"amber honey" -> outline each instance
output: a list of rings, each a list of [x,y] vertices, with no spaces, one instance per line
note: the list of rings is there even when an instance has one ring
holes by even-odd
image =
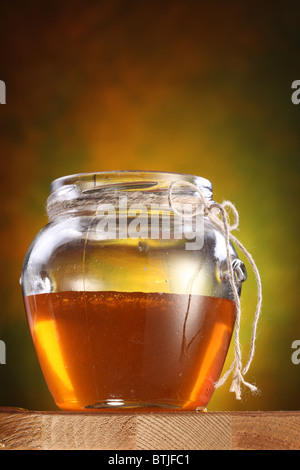
[[[195,410],[206,406],[214,390],[214,385],[221,373],[230,343],[235,319],[235,305],[231,300],[206,296],[158,293],[120,292],[61,292],[35,295],[25,297],[25,305],[30,328],[39,361],[47,383],[58,407],[65,410],[150,410]]]

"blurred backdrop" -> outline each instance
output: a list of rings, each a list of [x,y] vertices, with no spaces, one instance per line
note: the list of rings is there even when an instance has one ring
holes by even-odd
[[[263,283],[263,310],[258,332],[256,354],[247,379],[256,383],[262,393],[254,397],[247,390],[241,403],[229,391],[229,382],[215,392],[208,410],[282,410],[300,409],[300,366],[292,363],[292,342],[300,338],[299,296],[299,193],[300,107],[291,102],[291,83],[300,78],[299,57],[300,2],[280,2],[173,0],[48,1],[16,1],[2,0],[0,6],[0,79],[6,82],[6,105],[0,106],[1,206],[0,231],[1,281],[0,339],[6,342],[7,364],[0,366],[0,406],[13,406],[41,410],[56,410],[55,405],[46,386],[36,358],[26,322],[19,280],[24,256],[32,239],[47,221],[45,207],[51,181],[57,177],[80,172],[127,169],[172,171],[194,174],[208,178],[214,185],[214,200],[230,199],[240,212],[240,229],[238,235],[258,263]],[[243,354],[247,355],[256,300],[256,283],[249,267],[249,277],[242,294],[242,336]],[[230,364],[234,354],[231,348],[226,366]]]

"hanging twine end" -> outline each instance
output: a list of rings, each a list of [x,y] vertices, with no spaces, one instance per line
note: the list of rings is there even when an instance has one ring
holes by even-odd
[[[233,380],[230,388],[230,392],[235,393],[237,401],[242,399],[242,384],[251,390],[252,393],[257,394],[259,393],[259,389],[254,385],[248,382],[246,382],[241,374],[238,374]]]

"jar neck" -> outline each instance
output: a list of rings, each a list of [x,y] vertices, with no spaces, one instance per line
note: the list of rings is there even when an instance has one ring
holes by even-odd
[[[91,216],[97,214],[98,207],[108,204],[115,207],[116,211],[125,211],[133,205],[138,205],[148,211],[151,207],[160,207],[164,210],[172,210],[169,205],[168,192],[173,181],[172,196],[172,201],[181,206],[185,204],[198,204],[196,188],[200,189],[206,200],[212,201],[212,184],[206,178],[186,174],[144,171],[113,171],[109,172],[88,173],[66,176],[53,181],[51,185],[51,191],[47,201],[47,209],[49,220],[52,221],[60,217],[76,215],[85,216]],[[195,186],[195,190],[190,186],[183,183],[191,183]]]

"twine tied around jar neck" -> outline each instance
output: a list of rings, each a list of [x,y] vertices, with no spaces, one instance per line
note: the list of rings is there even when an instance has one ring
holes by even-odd
[[[228,272],[229,281],[232,289],[236,310],[235,335],[234,334],[235,344],[234,348],[235,354],[234,359],[229,369],[219,380],[215,385],[216,389],[224,384],[233,371],[233,376],[230,391],[235,393],[236,399],[241,400],[242,396],[241,385],[243,384],[253,392],[259,392],[258,388],[254,385],[247,382],[244,378],[249,369],[254,356],[258,321],[260,316],[262,303],[262,287],[260,275],[258,269],[252,256],[235,236],[230,232],[237,229],[239,224],[239,215],[237,210],[233,204],[229,201],[225,201],[221,204],[208,201],[203,195],[199,188],[192,183],[181,181],[173,181],[168,188],[168,198],[169,204],[174,213],[178,213],[172,199],[172,192],[174,185],[179,183],[191,187],[200,197],[204,211],[204,216],[206,216],[222,231],[225,237]],[[252,268],[256,279],[257,287],[257,303],[253,322],[249,356],[246,364],[243,368],[240,340],[241,306],[240,299],[234,277],[234,273],[230,255],[230,240],[243,252]],[[230,218],[227,211],[228,209],[232,212],[234,220],[230,225]]]

